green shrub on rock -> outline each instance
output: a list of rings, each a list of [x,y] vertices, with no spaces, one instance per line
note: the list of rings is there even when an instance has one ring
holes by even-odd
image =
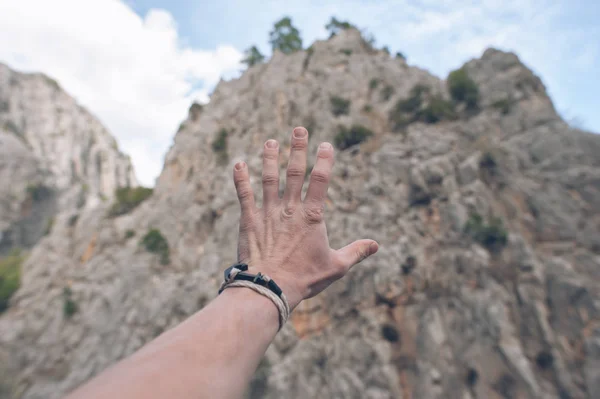
[[[455,118],[455,113],[452,104],[439,96],[435,96],[430,100],[428,105],[421,110],[417,115],[417,119],[421,121],[429,124],[433,124],[439,122],[443,120],[450,120]]]
[[[481,215],[476,213],[471,215],[464,228],[465,233],[477,242],[492,252],[498,252],[504,247],[505,247],[508,241],[508,233],[504,227],[501,218],[492,218],[489,223],[485,223]]]
[[[334,139],[334,143],[338,149],[343,150],[360,143],[364,141],[373,135],[373,132],[369,129],[361,125],[354,125],[349,128],[342,126],[338,126],[338,132]]]
[[[331,110],[332,112],[335,116],[346,115],[350,112],[349,111],[351,101],[337,96],[332,96],[331,98],[330,96]]]
[[[391,97],[394,94],[395,90],[392,86],[388,85],[384,87],[381,92],[381,99],[384,101],[388,101]]]
[[[14,250],[7,256],[0,258],[0,314],[8,308],[10,299],[20,286],[20,278],[21,266],[24,261],[25,257],[21,254],[19,250]]]
[[[440,95],[432,95],[431,90],[428,86],[418,84],[412,88],[408,98],[398,100],[394,107],[390,112],[389,117],[393,131],[400,131],[409,124],[418,121],[430,124],[437,123],[444,120],[451,120],[456,117],[453,104],[445,100]]]
[[[48,219],[47,219],[45,228],[44,229],[44,235],[49,235],[51,232],[54,225],[55,219],[55,217],[53,216]]]
[[[170,253],[169,246],[167,241],[158,229],[151,229],[143,237],[140,242],[143,247],[149,252],[157,254],[160,256],[160,264],[166,265],[170,263]]]
[[[507,98],[498,100],[491,104],[493,108],[494,108],[500,111],[503,115],[507,115],[510,111],[512,106],[512,103],[510,99]]]
[[[128,213],[139,205],[145,200],[153,194],[153,188],[139,187],[128,187],[118,188],[115,192],[115,201],[109,211],[109,216],[114,217]]]
[[[65,318],[70,319],[74,314],[78,312],[79,308],[77,304],[73,299],[73,295],[72,290],[68,287],[63,288],[63,314]]]
[[[398,100],[390,112],[389,117],[393,132],[394,131],[399,131],[405,128],[409,124],[417,120],[417,113],[422,109],[425,94],[429,93],[430,89],[429,87],[421,84],[418,84],[412,88],[408,98]]]
[[[31,199],[35,202],[39,202],[50,197],[53,191],[48,187],[41,183],[37,184],[33,184],[26,186],[26,190]]]
[[[469,109],[476,109],[478,104],[479,94],[478,86],[469,76],[466,69],[463,67],[450,73],[447,79],[447,86],[453,100],[459,103],[464,102]]]
[[[227,140],[228,134],[227,130],[223,128],[216,134],[215,138],[211,144],[213,151],[217,152],[222,152],[227,150]]]
[[[420,110],[423,103],[423,96],[425,93],[429,93],[430,89],[429,87],[424,85],[418,84],[411,89],[409,97],[405,99],[400,99],[396,104],[395,108],[396,112],[407,113],[414,113]]]
[[[213,150],[217,155],[218,163],[222,165],[227,163],[229,158],[228,157],[227,149],[228,147],[228,137],[229,133],[226,129],[222,128],[216,134],[211,146]]]

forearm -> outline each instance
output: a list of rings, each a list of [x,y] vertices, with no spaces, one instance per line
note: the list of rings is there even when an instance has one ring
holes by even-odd
[[[68,399],[91,398],[112,398],[116,397],[139,398],[235,398],[241,397],[252,375],[269,345],[277,333],[279,323],[277,309],[269,299],[245,288],[231,288],[226,290],[206,307],[175,328],[165,333],[133,355],[114,366],[71,395]]]

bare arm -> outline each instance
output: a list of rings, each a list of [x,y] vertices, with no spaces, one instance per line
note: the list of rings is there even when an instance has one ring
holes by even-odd
[[[279,326],[277,309],[269,299],[246,288],[229,288],[203,309],[175,328],[165,333],[132,355],[109,369],[70,395],[68,399],[121,397],[146,399],[159,398],[240,398],[267,348],[274,338]],[[334,152],[331,144],[325,143],[320,146],[305,200],[300,199],[306,167],[308,135],[305,128],[295,128],[284,195],[279,199],[278,143],[272,139],[266,143],[263,154],[263,208],[256,207],[250,185],[247,165],[238,162],[234,170],[234,180],[241,207],[240,232],[238,247],[239,260],[248,264],[252,273],[260,272],[273,278],[287,296],[292,310],[304,299],[314,296],[345,274],[355,264],[377,251],[377,244],[371,240],[359,240],[339,250],[333,250],[329,246],[323,214],[327,189],[333,163]]]

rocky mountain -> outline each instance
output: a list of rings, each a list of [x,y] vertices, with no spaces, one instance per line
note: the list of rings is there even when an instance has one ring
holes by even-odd
[[[301,304],[268,350],[247,395],[253,398],[600,398],[600,136],[572,129],[558,115],[540,80],[513,54],[490,49],[443,80],[367,44],[356,30],[348,29],[303,51],[287,55],[276,52],[268,63],[254,65],[238,79],[220,83],[206,106],[195,105],[175,136],[153,195],[129,211],[108,217],[102,205],[80,209],[74,223],[66,211],[58,213],[51,232],[32,249],[23,265],[21,286],[0,318],[0,358],[3,391],[6,397],[57,398],[198,310],[215,296],[223,269],[235,261],[239,210],[231,178],[232,163],[243,158],[249,164],[256,195],[260,197],[261,145],[269,138],[279,138],[283,149],[282,168],[286,165],[289,131],[298,124],[309,128],[312,154],[321,140],[333,141],[339,150],[326,209],[331,246],[338,247],[361,236],[378,240],[380,251],[322,294]]]
[[[34,245],[49,228],[55,214],[62,210],[81,209],[85,207],[96,207],[100,201],[113,199],[116,187],[137,185],[130,159],[119,151],[115,140],[95,117],[77,104],[75,100],[62,90],[56,81],[42,74],[25,74],[14,71],[0,63],[0,255],[8,253],[13,247],[28,248]]]

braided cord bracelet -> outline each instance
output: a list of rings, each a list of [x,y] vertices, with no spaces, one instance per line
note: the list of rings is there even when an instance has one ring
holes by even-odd
[[[269,277],[260,273],[256,275],[244,272],[249,269],[246,264],[237,264],[225,270],[224,276],[225,278],[219,290],[219,294],[224,290],[231,287],[243,287],[248,288],[270,299],[274,304],[278,310],[279,314],[279,329],[281,329],[288,319],[290,314],[289,304],[285,295],[276,283]]]

